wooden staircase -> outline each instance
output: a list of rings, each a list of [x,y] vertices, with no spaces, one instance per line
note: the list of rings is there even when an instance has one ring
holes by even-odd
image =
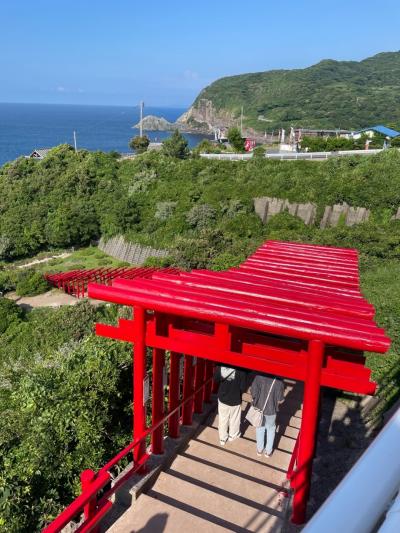
[[[218,436],[218,415],[212,414],[205,425],[201,426],[197,434],[174,460],[169,468],[160,474],[152,488],[145,494],[141,494],[135,503],[121,515],[107,531],[111,533],[185,533],[230,531],[239,532],[280,532],[285,522],[288,500],[281,493],[287,485],[286,473],[301,421],[302,384],[288,381],[286,385],[286,399],[278,416],[275,448],[271,458],[256,456],[255,429],[243,422],[243,436],[221,448]],[[242,411],[248,410],[250,398],[249,394],[243,394]]]

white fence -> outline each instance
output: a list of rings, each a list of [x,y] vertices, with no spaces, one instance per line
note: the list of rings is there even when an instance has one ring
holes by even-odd
[[[373,155],[382,151],[382,149],[372,149],[368,150],[353,150],[329,152],[307,152],[309,153],[297,152],[266,153],[264,158],[275,160],[322,160],[337,157],[343,157],[357,155]],[[254,157],[252,153],[239,154],[237,153],[231,153],[211,154],[203,153],[199,156],[208,159],[235,161],[248,160]]]

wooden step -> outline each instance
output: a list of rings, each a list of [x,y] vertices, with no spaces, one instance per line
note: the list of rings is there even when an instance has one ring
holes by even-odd
[[[222,458],[230,455],[222,450],[214,450],[210,453],[209,448],[205,446],[202,456],[198,457],[193,453],[183,454],[177,457],[171,467],[166,471],[170,474],[190,482],[200,481],[213,486],[220,491],[227,491],[231,493],[240,495],[245,499],[256,502],[260,505],[270,505],[271,509],[275,509],[281,488],[279,484],[262,478],[259,471],[258,476],[251,475],[243,472],[237,468],[237,458],[230,456],[230,460],[227,464],[227,459]]]
[[[220,489],[202,479],[183,478],[178,475],[173,475],[166,473],[162,473],[153,489],[148,493],[153,497],[213,523],[238,533],[261,531],[270,531],[282,522],[279,511],[272,509],[245,498],[239,493],[232,493],[228,484],[224,489]]]
[[[284,481],[291,455],[292,454],[277,447],[269,459],[263,456],[258,457],[256,453],[256,448],[255,439],[250,439],[245,436],[228,443],[223,447],[220,446],[217,430],[211,427],[205,427],[196,437],[190,441],[189,445],[183,455],[190,457],[190,456],[207,459],[207,460],[223,467],[230,467],[237,471],[257,479],[269,479],[278,489]],[[254,428],[251,428],[254,433]]]
[[[124,512],[120,517],[107,531],[107,533],[172,533],[191,531],[189,532],[214,533],[226,533],[230,530],[179,508],[147,495],[143,494],[138,498],[136,503]]]

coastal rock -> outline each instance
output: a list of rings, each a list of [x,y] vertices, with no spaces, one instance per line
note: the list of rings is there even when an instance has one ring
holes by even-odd
[[[190,131],[210,134],[214,133],[215,129],[226,129],[232,126],[238,126],[238,118],[231,112],[223,110],[220,111],[215,109],[212,100],[204,98],[198,98],[192,106],[182,115],[178,119],[176,123],[184,131]]]
[[[139,129],[141,124],[143,129],[143,130],[152,131],[167,131],[175,129],[177,127],[175,124],[168,121],[164,118],[151,115],[147,115],[137,124],[133,127]]]

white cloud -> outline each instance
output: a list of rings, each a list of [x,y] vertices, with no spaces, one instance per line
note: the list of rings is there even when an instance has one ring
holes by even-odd
[[[57,86],[56,91],[59,92],[64,92],[66,91],[65,87],[61,86]]]

